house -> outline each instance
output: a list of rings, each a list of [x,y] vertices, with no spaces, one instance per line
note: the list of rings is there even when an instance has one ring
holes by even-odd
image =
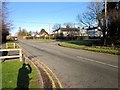
[[[38,32],[40,33],[36,32],[33,32],[31,35],[32,37],[37,38],[48,38],[49,36],[50,35],[46,32]]]
[[[67,28],[59,28],[53,31],[53,38],[58,39],[67,39],[65,38],[69,39],[73,39],[84,38],[84,37],[89,39],[89,37],[101,37],[102,36],[102,32],[97,28],[99,27],[87,27],[89,28],[80,29],[79,27],[77,28],[71,28],[68,26],[65,27]]]
[[[42,38],[48,38],[49,36],[50,35],[46,32],[41,32],[39,34],[41,39]]]
[[[93,37],[101,37],[102,36],[102,32],[97,28],[99,27],[90,27],[86,29],[88,34],[88,36]]]
[[[71,28],[68,26],[65,27],[67,28],[59,28],[53,31],[53,37],[56,38],[73,38],[77,36],[79,36],[79,30],[80,32],[79,28]]]
[[[88,33],[86,29],[80,29],[79,34],[79,36],[88,36]]]

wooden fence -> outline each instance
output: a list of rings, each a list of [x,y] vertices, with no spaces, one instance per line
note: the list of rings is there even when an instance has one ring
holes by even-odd
[[[16,48],[17,45],[15,44],[17,43],[6,43],[6,48],[10,48],[9,47],[10,44],[13,45],[13,48]]]
[[[22,60],[22,49],[18,48],[16,50],[15,46],[16,48],[16,44],[14,43],[12,44],[14,45],[13,49],[0,49],[0,52],[9,51],[7,52],[12,51],[19,51],[19,54],[18,55],[8,56],[2,56],[1,54],[0,59],[13,58],[17,58],[17,56],[20,60],[21,62]],[[8,48],[8,44],[6,44],[6,48]]]

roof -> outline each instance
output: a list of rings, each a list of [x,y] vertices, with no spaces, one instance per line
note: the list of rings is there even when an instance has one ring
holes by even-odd
[[[91,27],[93,28],[90,27],[85,30],[91,30],[99,28],[97,27]]]
[[[53,31],[53,32],[61,30],[64,31],[79,31],[79,28],[60,28]]]

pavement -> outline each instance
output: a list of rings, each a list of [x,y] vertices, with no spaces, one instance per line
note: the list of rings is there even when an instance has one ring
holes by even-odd
[[[78,49],[74,49],[63,47],[58,46],[58,43],[60,42],[36,42],[24,40],[20,40],[22,41],[19,41],[19,45],[26,51],[27,51],[32,55],[28,55],[28,57],[35,58],[36,58],[42,62],[52,70],[57,77],[58,77],[64,88],[118,88],[118,57],[117,55],[113,55],[102,53],[100,53],[88,51]]]

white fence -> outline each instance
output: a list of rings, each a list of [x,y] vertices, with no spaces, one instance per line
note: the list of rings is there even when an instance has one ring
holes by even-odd
[[[10,43],[6,43],[6,49],[7,47],[8,49],[10,44],[13,45],[13,48],[16,48],[16,43]]]
[[[15,49],[0,49],[0,52],[9,51],[18,51],[20,53],[18,55],[8,56],[2,56],[1,54],[0,59],[13,58],[17,58],[17,56],[20,60],[21,62],[22,60],[22,49],[18,49],[20,48],[16,49],[15,47],[16,45],[17,44],[13,43],[14,47],[13,48]],[[8,43],[6,43],[6,48],[8,48]],[[11,44],[11,43],[10,42],[10,44]]]

